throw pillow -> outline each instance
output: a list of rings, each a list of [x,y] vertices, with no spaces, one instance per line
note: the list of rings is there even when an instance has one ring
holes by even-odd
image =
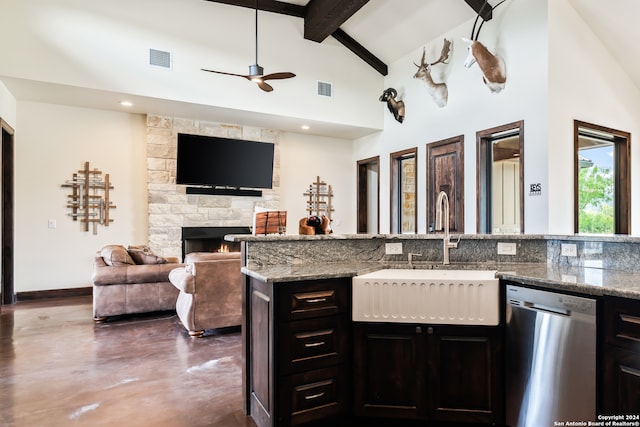
[[[107,265],[112,266],[118,266],[135,265],[135,263],[124,246],[118,245],[107,245],[101,249],[100,254],[104,260]]]
[[[128,246],[128,252],[130,256],[136,264],[140,265],[157,264],[163,264],[168,263],[166,259],[162,257],[154,255],[151,250],[148,246]]]

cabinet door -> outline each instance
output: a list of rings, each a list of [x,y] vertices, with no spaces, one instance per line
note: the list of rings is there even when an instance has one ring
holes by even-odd
[[[602,412],[609,414],[640,414],[640,301],[609,297],[605,297],[604,302],[604,323],[603,366],[601,371],[602,379]]]
[[[358,416],[388,418],[423,419],[426,414],[425,383],[426,379],[425,342],[421,327],[395,324],[354,323],[354,413]]]
[[[609,414],[621,414],[636,415],[640,414],[640,352],[634,352],[607,345],[603,360],[604,364],[603,377],[603,412]]]
[[[456,327],[452,326],[436,326],[428,328],[428,336],[429,368],[428,379],[429,419],[453,422],[500,423],[503,416],[503,396],[501,358],[501,337],[500,328],[473,326]]]

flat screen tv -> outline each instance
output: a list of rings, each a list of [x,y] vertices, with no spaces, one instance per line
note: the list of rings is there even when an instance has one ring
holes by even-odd
[[[270,143],[186,134],[178,134],[177,143],[177,160],[176,183],[186,185],[198,185],[214,187],[247,188],[272,188],[274,145]]]

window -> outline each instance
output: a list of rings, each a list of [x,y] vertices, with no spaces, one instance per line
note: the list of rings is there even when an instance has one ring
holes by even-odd
[[[575,232],[583,234],[630,234],[630,175],[629,170],[630,134],[596,125],[574,120],[574,145],[575,149],[574,166],[575,173],[574,192]]]
[[[417,233],[417,228],[416,190],[417,188],[417,148],[391,153],[391,233]]]

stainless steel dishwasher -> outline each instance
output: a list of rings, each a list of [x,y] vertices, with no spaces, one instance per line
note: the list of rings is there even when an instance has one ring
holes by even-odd
[[[592,421],[596,419],[596,301],[592,299],[532,289],[508,284],[506,290],[506,419],[508,427],[542,427],[553,426],[555,421]]]

